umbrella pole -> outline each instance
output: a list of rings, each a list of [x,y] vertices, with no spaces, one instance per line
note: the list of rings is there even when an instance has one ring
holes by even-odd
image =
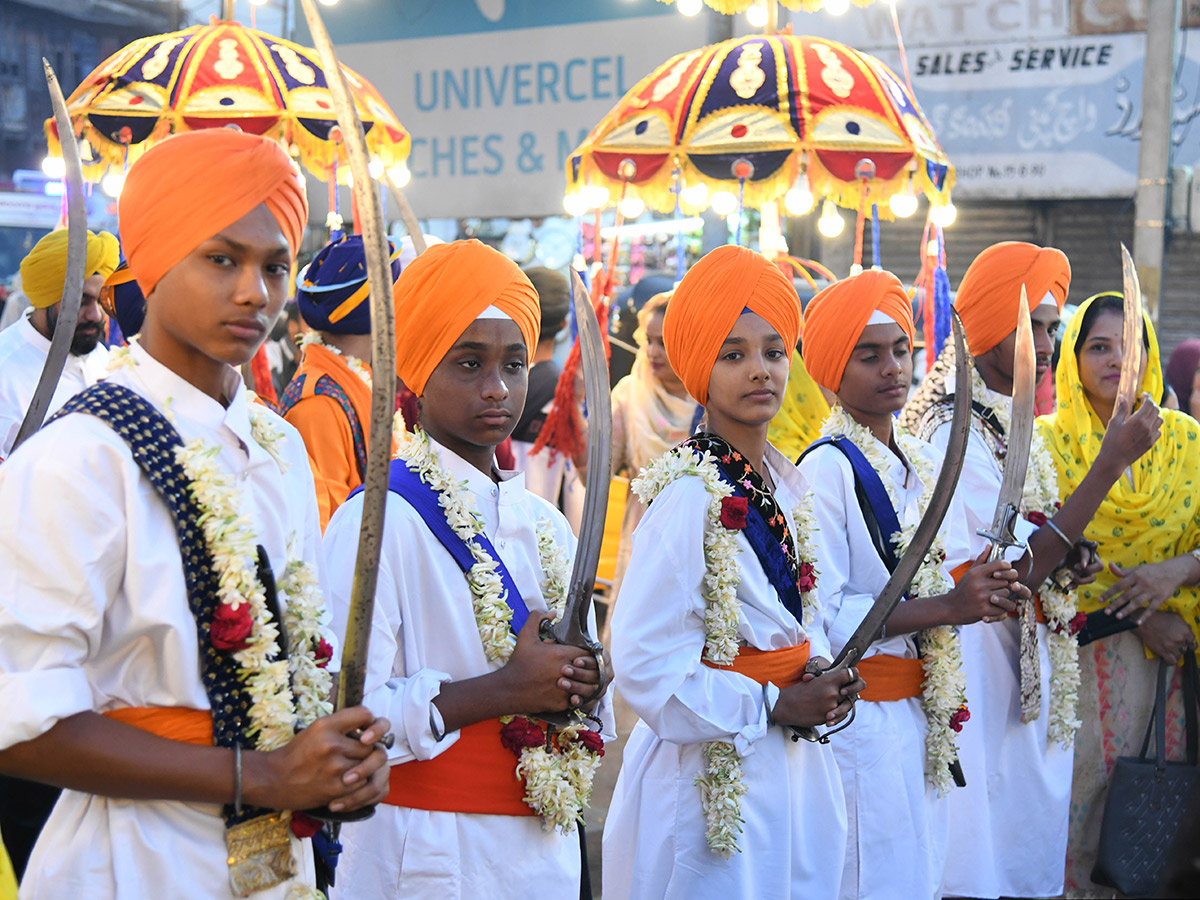
[[[777,0],[766,0],[767,14],[767,22],[763,32],[766,34],[773,34],[778,32],[778,5]]]
[[[231,21],[234,19],[235,11],[235,0],[223,0],[223,15],[222,17],[224,21]]]

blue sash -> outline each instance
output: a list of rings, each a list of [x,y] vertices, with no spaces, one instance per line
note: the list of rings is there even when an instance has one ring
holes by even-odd
[[[439,494],[417,474],[409,469],[403,460],[393,458],[389,472],[389,489],[407,501],[442,545],[448,551],[465,575],[475,563],[469,545],[458,536],[448,523],[439,503]],[[520,631],[528,617],[529,611],[512,577],[489,539],[481,532],[472,539],[497,563],[497,573],[501,580],[504,591],[502,597],[513,613],[510,626],[514,634]],[[348,497],[352,497],[364,490],[360,485]]]
[[[891,537],[901,529],[897,513],[879,475],[858,447],[843,434],[830,437],[824,437],[812,443],[797,460],[797,464],[815,449],[823,445],[831,445],[843,453],[852,467],[860,506],[878,553],[890,572],[894,571],[899,561]]]

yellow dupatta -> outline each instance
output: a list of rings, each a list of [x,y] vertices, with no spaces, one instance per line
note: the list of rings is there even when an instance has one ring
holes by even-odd
[[[1127,568],[1169,559],[1200,546],[1200,425],[1189,416],[1164,408],[1162,434],[1152,449],[1132,466],[1133,487],[1123,475],[1109,492],[1084,534],[1098,543],[1102,560]],[[1105,431],[1087,399],[1079,375],[1076,351],[1083,315],[1097,297],[1092,297],[1079,308],[1065,331],[1056,377],[1057,412],[1037,420],[1058,471],[1060,496],[1069,496],[1082,480],[1098,454]],[[1162,608],[1180,614],[1200,639],[1200,589],[1183,586]],[[1162,396],[1163,380],[1158,341],[1151,321],[1145,319],[1150,350],[1141,389],[1154,397]],[[1081,587],[1077,593],[1080,609],[1087,613],[1100,608],[1099,596],[1118,579],[1106,568],[1092,584]]]
[[[17,883],[11,862],[2,842],[0,842],[0,900],[17,900]]]
[[[810,444],[821,437],[821,427],[831,410],[819,387],[809,374],[799,352],[793,351],[787,386],[781,408],[769,424],[767,440],[789,459],[795,461]]]

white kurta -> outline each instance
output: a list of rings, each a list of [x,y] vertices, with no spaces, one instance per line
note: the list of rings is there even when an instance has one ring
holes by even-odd
[[[1051,690],[1045,624],[1037,624],[1042,685],[1042,709],[1037,720],[1023,725],[1020,720],[1019,633],[1015,617],[999,623],[968,625],[961,631],[971,719],[960,736],[960,752],[968,786],[951,796],[951,833],[945,883],[947,894],[979,898],[1057,896],[1063,889],[1073,752],[1046,744]],[[990,529],[1004,473],[981,432],[983,426],[974,418],[958,492],[965,508],[975,556],[982,552],[987,542],[975,532]],[[932,433],[931,442],[943,448],[949,440],[949,422]],[[1011,405],[1011,398],[989,391],[982,401],[988,406]],[[1021,518],[1016,535],[1024,541],[1035,529]],[[952,376],[947,389],[954,390]]]
[[[458,741],[457,730],[436,741],[430,722],[443,723],[433,702],[443,683],[478,677],[500,667],[486,659],[474,616],[470,591],[462,570],[406,500],[389,491],[366,684],[365,705],[391,720],[396,741],[389,753],[391,765],[434,758]],[[539,817],[472,814],[404,808],[382,803],[369,821],[344,826],[341,839],[345,848],[337,870],[337,892],[351,898],[436,898],[440,900],[528,897],[532,891],[550,897],[575,897],[580,887],[579,836],[543,830]],[[550,520],[558,542],[574,552],[575,540],[564,517],[547,502],[526,490],[522,474],[508,473],[498,484],[454,453],[432,441],[440,462],[457,482],[465,481],[488,536],[531,611],[546,610],[535,530],[539,520]],[[344,503],[331,519],[324,538],[336,627],[344,635],[362,511],[362,493]],[[607,724],[605,740],[613,738],[611,706],[606,696],[596,714]]]
[[[210,708],[200,675],[196,624],[189,609],[179,547],[168,509],[135,463],[125,441],[107,425],[87,414],[75,414],[45,426],[0,468],[0,551],[0,748],[32,739],[72,714],[129,707]],[[224,823],[219,805],[115,799],[64,790],[35,848],[22,885],[22,900],[139,899],[158,893],[193,900],[229,897]],[[290,465],[286,474],[252,437],[245,389],[231,368],[227,389],[234,397],[226,409],[132,344],[137,365],[112,374],[110,381],[135,389],[169,417],[184,439],[200,438],[219,447],[218,463],[237,478],[243,513],[248,516],[277,573],[283,573],[289,542],[309,562],[318,560],[320,531],[312,478],[301,439],[292,427],[266,410],[261,411],[285,437],[276,449]],[[303,879],[312,882],[308,847],[293,839],[293,858]],[[259,900],[285,898],[288,884],[254,896]]]
[[[931,898],[940,896],[949,824],[948,802],[928,786],[924,775],[926,719],[919,697],[883,702],[859,701],[853,725],[831,739],[842,778],[848,814],[848,842],[840,895],[843,900],[858,898]],[[839,652],[865,618],[890,576],[873,543],[856,496],[853,469],[841,450],[825,445],[808,454],[799,467],[806,490],[811,491],[817,528],[812,538],[817,553],[817,591],[833,654]],[[876,441],[891,463],[885,476],[895,487],[900,525],[915,524],[921,517],[920,499],[925,487],[918,475],[882,444]],[[947,555],[946,570],[963,561],[968,548],[961,534],[962,511],[952,502],[941,531]],[[896,635],[873,643],[865,656],[881,654],[908,659],[918,658],[913,635]],[[937,472],[942,455],[926,444],[922,450]]]
[[[845,844],[845,804],[833,754],[824,745],[792,741],[781,727],[768,727],[763,687],[744,675],[703,666],[705,600],[702,595],[706,571],[703,550],[709,495],[700,478],[685,475],[666,487],[650,506],[634,534],[633,551],[615,613],[612,638],[616,687],[641,719],[630,736],[604,830],[604,900],[684,898],[783,900],[800,897],[830,900],[838,895]],[[829,657],[828,641],[819,627],[808,634],[783,605],[744,535],[738,535],[741,613],[737,634],[748,645],[765,651],[786,648],[810,639],[812,657]],[[740,799],[745,828],[739,838],[740,852],[726,859],[709,849],[697,775],[704,771],[703,746],[710,741],[733,742],[741,758],[746,794]],[[794,534],[791,512],[801,499],[798,472],[781,454],[768,446],[766,463],[777,485],[776,498]]]
[[[0,460],[7,458],[35,392],[51,343],[30,324],[30,309],[10,327],[0,332]],[[58,383],[47,409],[46,418],[54,414],[74,395],[103,378],[107,367],[109,352],[103,344],[99,345],[84,357],[68,354]]]

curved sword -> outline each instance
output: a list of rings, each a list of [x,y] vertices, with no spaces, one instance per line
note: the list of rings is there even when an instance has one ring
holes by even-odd
[[[579,333],[579,340],[589,422],[588,435],[588,464],[583,512],[565,609],[559,620],[551,626],[543,622],[542,633],[558,643],[582,648],[593,655],[599,667],[600,687],[593,700],[600,698],[607,687],[608,677],[603,648],[589,633],[588,619],[603,536],[611,474],[612,411],[607,361],[598,319],[588,293],[578,273],[571,267],[572,300]],[[544,713],[538,717],[559,727],[579,722],[579,713],[573,709],[560,713]]]
[[[305,16],[324,68],[353,174],[353,188],[360,215],[368,277],[372,335],[372,397],[362,522],[335,708],[360,705],[363,698],[385,514],[392,441],[392,422],[395,410],[395,334],[392,286],[388,247],[379,192],[368,170],[368,155],[364,132],[329,36],[313,0],[302,0]],[[373,815],[373,806],[352,813],[331,815],[320,810],[321,818],[355,820]]]
[[[1144,349],[1142,341],[1143,317],[1143,300],[1137,271],[1129,251],[1122,242],[1121,246],[1123,277],[1123,357],[1117,396],[1128,400],[1127,414],[1133,414],[1141,386],[1140,377]]]
[[[812,674],[823,675],[843,671],[855,665],[873,642],[879,638],[890,615],[905,596],[940,528],[956,488],[964,462],[970,427],[971,393],[970,369],[974,362],[967,349],[962,324],[956,311],[952,313],[956,356],[956,391],[950,437],[931,499],[908,547],[870,610],[829,667],[821,670],[812,660],[808,669]],[[853,719],[852,713],[842,725],[822,735],[813,727],[793,728],[793,737],[826,743],[831,735],[848,726]]]
[[[62,297],[49,351],[31,402],[14,441],[13,450],[41,427],[68,356],[78,319],[84,286],[87,245],[87,215],[83,189],[83,178],[78,145],[73,138],[73,130],[60,86],[50,63],[43,57],[44,72],[50,95],[64,160],[68,214],[67,262]]]
[[[1006,440],[1006,450],[1002,481],[990,530],[977,532],[990,542],[989,563],[1000,559],[1008,548],[1027,546],[1016,538],[1014,531],[1024,490],[1035,424],[1036,360],[1026,287],[1022,284],[1014,353],[1013,383],[1011,420]],[[1019,657],[1021,722],[1030,722],[1039,717],[1041,704],[1041,683],[1037,636],[1035,603],[1032,597],[1018,602]]]

